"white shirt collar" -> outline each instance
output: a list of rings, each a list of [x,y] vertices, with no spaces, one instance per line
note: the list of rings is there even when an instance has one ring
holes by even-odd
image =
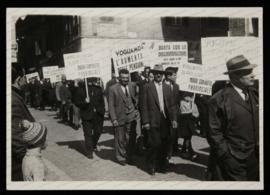
[[[243,89],[241,89],[233,84],[231,83],[233,87],[238,93],[242,98],[244,101],[245,99],[245,95],[242,90]]]

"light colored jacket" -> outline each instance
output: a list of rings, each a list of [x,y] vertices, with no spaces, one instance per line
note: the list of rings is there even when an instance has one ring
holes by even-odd
[[[26,155],[24,156],[22,164],[22,168],[24,181],[45,181],[46,179],[47,168],[44,163],[41,153],[40,148],[34,148],[32,149],[27,149]]]

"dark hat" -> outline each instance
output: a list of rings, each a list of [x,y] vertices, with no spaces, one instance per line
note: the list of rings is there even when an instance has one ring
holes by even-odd
[[[229,74],[233,72],[249,69],[252,69],[258,65],[254,64],[251,64],[243,55],[239,55],[239,56],[234,57],[227,61],[227,63],[226,63],[228,71],[223,74]]]
[[[165,72],[170,73],[177,73],[178,71],[178,67],[167,67],[165,70]]]
[[[150,70],[150,72],[155,73],[159,73],[164,74],[165,72],[162,65],[161,64],[157,64],[155,65],[154,65],[153,69]]]

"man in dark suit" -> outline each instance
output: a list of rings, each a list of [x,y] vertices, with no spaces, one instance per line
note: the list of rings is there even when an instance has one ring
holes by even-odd
[[[209,143],[211,147],[211,150],[216,158],[216,164],[221,172],[221,178],[216,178],[216,180],[239,181],[259,181],[259,145],[258,94],[257,90],[253,88],[254,82],[254,74],[251,72],[256,65],[252,64],[242,55],[240,55],[228,60],[227,65],[228,72],[224,74],[228,74],[231,82],[228,86],[216,93],[209,101]]]
[[[165,70],[165,78],[164,83],[168,85],[170,87],[171,91],[173,94],[173,98],[174,104],[177,109],[177,113],[179,113],[180,101],[180,97],[179,86],[176,82],[178,68],[176,67],[167,67]],[[170,146],[168,150],[168,160],[171,161],[171,158],[173,151],[176,152],[178,151],[178,140],[177,129],[171,128],[170,141]]]
[[[133,164],[134,159],[133,158],[136,140],[136,130],[137,120],[139,116],[139,113],[137,109],[136,84],[129,82],[129,71],[125,69],[120,69],[119,74],[120,78],[119,79],[120,83],[115,84],[109,88],[109,112],[111,120],[115,129],[115,142],[116,158],[118,162],[122,165],[129,164]]]
[[[86,88],[80,84],[78,88],[76,88],[76,94],[74,98],[74,103],[80,110],[80,117],[81,117],[84,134],[85,140],[85,144],[86,154],[87,158],[92,159],[93,157],[93,151],[98,151],[97,144],[101,134],[103,126],[104,117],[105,109],[105,105],[103,95],[103,91],[101,87],[97,85],[87,82],[88,84],[88,98],[86,92]],[[89,82],[89,77],[88,80]]]
[[[148,152],[146,162],[147,160],[149,174],[154,175],[157,167],[161,172],[166,172],[166,167],[168,163],[167,158],[167,153],[169,145],[170,127],[177,128],[177,109],[175,106],[171,89],[168,85],[162,82],[164,71],[162,65],[155,65],[151,71],[154,75],[154,81],[150,83],[145,85],[143,90],[144,94],[144,98],[142,108],[142,122],[147,130],[148,132]]]
[[[26,149],[26,144],[23,142],[22,137],[23,129],[19,128],[19,123],[23,120],[27,120],[31,122],[35,121],[33,117],[29,111],[23,99],[23,89],[26,84],[26,80],[24,75],[23,74],[21,69],[20,64],[13,64],[12,67],[12,111],[11,109],[12,115],[12,157],[11,161],[12,171],[11,180],[14,181],[23,181],[22,166],[22,162],[24,155],[25,157]]]

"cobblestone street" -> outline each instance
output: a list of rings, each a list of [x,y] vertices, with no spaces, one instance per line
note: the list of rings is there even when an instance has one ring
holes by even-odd
[[[195,162],[188,161],[183,159],[178,156],[173,156],[173,163],[170,167],[170,171],[166,174],[158,173],[154,176],[150,176],[146,171],[144,159],[143,155],[137,155],[135,159],[135,166],[128,165],[122,166],[115,161],[113,129],[108,118],[104,122],[104,128],[99,143],[101,151],[94,154],[94,159],[90,160],[84,156],[84,140],[82,128],[75,130],[69,126],[59,123],[55,112],[47,110],[41,111],[29,108],[30,110],[37,121],[43,122],[48,127],[47,148],[42,152],[49,170],[48,175],[48,181],[131,181],[181,181],[204,180],[204,174],[207,163],[209,148],[205,139],[197,136],[193,136],[193,140],[194,149],[198,152],[199,156]],[[179,138],[179,143],[181,144],[183,140]]]

